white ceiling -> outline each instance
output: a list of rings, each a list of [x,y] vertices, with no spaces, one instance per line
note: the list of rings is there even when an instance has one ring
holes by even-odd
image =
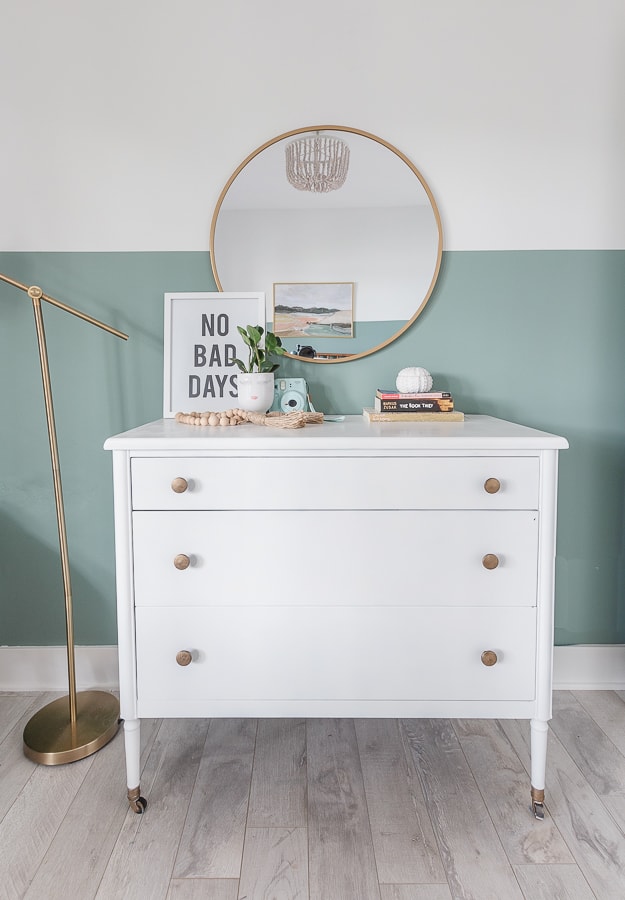
[[[345,184],[339,189],[323,195],[294,189],[286,179],[285,147],[294,136],[275,142],[255,155],[241,170],[228,190],[222,207],[229,209],[304,209],[401,207],[429,204],[428,196],[419,179],[407,163],[393,150],[375,139],[351,132],[324,130],[323,135],[336,136],[346,141],[350,150],[349,170]]]

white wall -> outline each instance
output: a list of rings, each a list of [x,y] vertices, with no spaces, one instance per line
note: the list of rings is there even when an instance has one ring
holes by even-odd
[[[412,159],[432,188],[442,215],[446,249],[625,248],[625,4],[618,0],[318,0],[312,5],[285,0],[115,0],[96,4],[75,0],[23,0],[2,4],[3,43],[0,58],[0,199],[0,250],[206,250],[212,211],[227,177],[251,150],[284,130],[316,124],[345,124],[383,136]]]
[[[218,233],[221,239],[215,242],[215,253],[221,285],[224,290],[265,290],[270,320],[274,282],[358,282],[354,307],[354,319],[358,321],[410,320],[416,310],[415,298],[424,298],[430,288],[437,264],[438,234],[431,209],[407,208],[320,210],[315,213],[297,210],[253,210],[220,212]],[[389,287],[389,271],[392,271],[392,291]]]

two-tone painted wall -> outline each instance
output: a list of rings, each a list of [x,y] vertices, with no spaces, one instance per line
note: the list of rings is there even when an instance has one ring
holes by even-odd
[[[2,11],[5,39],[0,64],[0,270],[130,334],[127,344],[53,307],[45,310],[65,499],[78,644],[112,644],[116,641],[111,462],[102,445],[107,435],[160,416],[162,407],[163,293],[214,288],[207,248],[212,211],[227,177],[249,152],[276,134],[311,123],[339,123],[379,134],[407,154],[427,179],[441,211],[445,247],[439,284],[421,317],[399,340],[373,356],[344,365],[288,364],[288,374],[306,376],[319,409],[358,414],[379,384],[390,384],[404,365],[424,365],[464,411],[492,414],[563,434],[571,445],[561,456],[555,643],[625,643],[624,501],[625,441],[625,124],[622,53],[625,10],[620,0],[574,3],[569,0],[531,0],[519,5],[491,0],[317,0],[313,9],[282,0],[183,0],[176,4],[115,0],[97,8],[76,0],[27,0]],[[51,475],[32,308],[27,296],[6,284],[0,289],[0,645],[56,645],[64,642],[63,601]]]

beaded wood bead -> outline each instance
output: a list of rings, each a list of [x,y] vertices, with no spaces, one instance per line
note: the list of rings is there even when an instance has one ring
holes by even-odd
[[[175,420],[180,423],[206,427],[209,426],[233,426],[241,423],[247,421],[247,416],[243,410],[237,409],[229,409],[224,411],[216,412],[207,411],[203,412],[192,411],[189,413],[184,413],[180,412],[175,415]]]
[[[245,423],[282,428],[296,428],[303,427],[308,423],[322,423],[324,414],[320,412],[306,412],[300,411],[289,413],[258,413],[237,408],[219,412],[205,412],[175,413],[175,421],[184,424],[198,426],[234,426]]]

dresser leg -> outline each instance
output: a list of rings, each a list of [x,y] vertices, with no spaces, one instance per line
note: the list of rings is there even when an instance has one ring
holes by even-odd
[[[544,819],[544,803],[548,731],[548,722],[540,720],[532,719],[530,723],[531,733],[531,804],[530,808],[536,818],[540,820]]]
[[[127,794],[130,807],[135,813],[143,813],[147,805],[146,801],[140,794],[140,719],[124,720],[124,732],[126,763],[128,794]]]

